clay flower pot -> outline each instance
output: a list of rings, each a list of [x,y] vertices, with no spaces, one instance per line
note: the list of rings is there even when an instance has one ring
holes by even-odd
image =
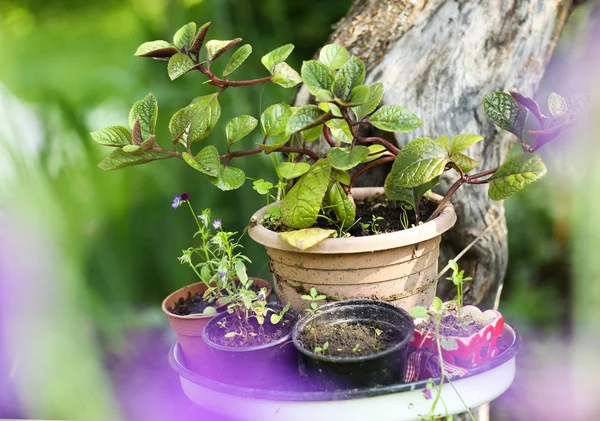
[[[281,302],[290,302],[292,308],[299,310],[307,305],[301,298],[313,287],[333,301],[355,298],[377,299],[409,309],[417,305],[430,306],[436,291],[439,248],[442,234],[450,229],[457,220],[453,206],[448,202],[438,217],[417,227],[391,233],[361,237],[327,239],[307,250],[296,249],[281,239],[277,233],[257,224],[248,230],[252,239],[265,246],[274,278],[276,292]],[[356,188],[351,191],[356,200],[384,194],[383,188]],[[252,220],[260,221],[268,208],[264,207],[253,215]],[[438,202],[443,198],[433,193],[430,198]]]
[[[165,298],[161,305],[162,310],[166,315],[172,329],[176,332],[179,344],[186,361],[192,368],[199,369],[203,368],[203,361],[210,350],[202,338],[202,332],[207,323],[218,314],[191,316],[180,316],[169,311],[180,298],[186,298],[189,294],[193,295],[206,292],[207,286],[202,282],[197,282],[177,290]],[[251,278],[256,286],[267,288],[267,300],[271,293],[272,289],[268,282],[259,278]],[[223,305],[220,309],[224,309]]]
[[[479,331],[467,337],[453,336],[443,336],[441,341],[442,355],[444,360],[451,364],[465,368],[472,368],[484,362],[492,359],[498,355],[497,340],[502,334],[504,326],[504,320],[502,315],[498,311],[490,310],[483,312],[477,307],[468,305],[463,308],[463,315],[469,315],[475,320],[483,320],[485,324]],[[419,323],[417,322],[414,334],[410,344],[418,349],[426,350],[437,355],[437,346],[434,332],[424,330],[419,328]]]

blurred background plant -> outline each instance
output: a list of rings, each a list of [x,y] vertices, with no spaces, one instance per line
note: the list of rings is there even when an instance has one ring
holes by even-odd
[[[115,391],[104,368],[113,369],[138,347],[156,347],[152,341],[126,340],[125,332],[142,332],[167,326],[158,304],[170,292],[194,280],[175,259],[188,244],[191,220],[172,211],[171,198],[187,190],[196,202],[213,209],[213,216],[227,222],[226,230],[241,231],[254,211],[263,205],[263,199],[250,186],[223,194],[192,169],[171,161],[106,173],[96,166],[107,151],[90,140],[89,132],[111,124],[127,125],[128,108],[151,90],[159,100],[158,142],[166,131],[168,116],[189,102],[190,92],[200,96],[208,91],[192,73],[171,83],[162,64],[132,56],[138,45],[151,39],[168,39],[183,23],[212,21],[211,37],[224,40],[239,36],[254,46],[254,53],[244,66],[247,78],[265,76],[259,58],[271,49],[289,42],[297,45],[289,62],[296,70],[325,43],[333,25],[346,13],[352,1],[306,0],[300,3],[276,0],[98,0],[90,3],[77,0],[0,0],[0,248],[0,295],[22,298],[25,312],[45,316],[49,334],[43,351],[34,347],[4,367],[0,345],[0,391],[6,378],[6,393],[0,393],[0,417],[33,416],[47,418],[118,419]],[[573,283],[571,264],[574,204],[568,184],[550,168],[548,178],[506,201],[510,248],[510,260],[500,310],[523,331],[555,334],[571,330]],[[593,5],[578,8],[562,39],[539,96],[545,98],[561,74],[557,63],[580,56],[580,34],[589,32]],[[244,89],[223,97],[223,122],[239,114],[259,115],[258,95],[264,106],[292,98],[293,91],[271,86]],[[244,238],[243,245],[252,262],[247,273],[269,279],[263,248]],[[256,178],[275,181],[268,158],[259,155],[240,164]],[[32,356],[44,357],[30,369],[33,380],[39,382],[35,398],[24,399],[23,366]],[[31,280],[43,278],[47,294],[29,298],[27,287],[38,288]],[[13,332],[0,337],[0,344],[20,345],[21,336]],[[48,367],[49,376],[44,382],[34,370]],[[219,131],[224,135],[224,124],[206,142],[220,142]],[[14,324],[5,308],[0,322]],[[159,336],[167,345],[173,338]],[[32,250],[27,240],[39,246]]]

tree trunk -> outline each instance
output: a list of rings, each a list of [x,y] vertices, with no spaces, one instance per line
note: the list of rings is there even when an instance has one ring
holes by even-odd
[[[345,46],[353,54],[364,60],[368,70],[367,83],[384,82],[384,103],[400,105],[417,114],[425,122],[416,132],[395,135],[395,140],[400,146],[419,136],[437,137],[446,134],[473,133],[484,135],[485,140],[470,148],[469,155],[480,162],[479,170],[497,167],[506,157],[515,140],[513,136],[498,131],[484,114],[481,105],[483,97],[488,92],[514,89],[530,97],[535,93],[572,4],[572,0],[432,0],[356,0],[347,16],[336,25],[330,41]],[[497,218],[501,219],[461,260],[461,267],[475,280],[465,286],[465,301],[489,308],[497,307],[508,260],[507,235],[503,203],[489,200],[485,185],[464,185],[452,199],[459,218],[455,228],[445,235],[440,258],[441,268]],[[361,185],[381,185],[389,168],[378,167],[361,179]],[[437,293],[444,299],[453,298],[454,286],[448,282],[440,282]],[[309,102],[308,92],[304,89],[298,93],[297,103]],[[445,192],[452,180],[448,177],[442,181],[441,191]]]

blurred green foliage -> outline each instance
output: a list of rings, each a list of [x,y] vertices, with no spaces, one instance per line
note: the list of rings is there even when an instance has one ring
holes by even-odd
[[[28,126],[22,127],[0,137],[0,149],[10,150],[13,165],[17,161],[14,187],[21,191],[35,185],[46,191],[34,205],[59,207],[50,223],[65,239],[65,252],[76,252],[84,262],[82,279],[88,292],[86,310],[103,332],[116,339],[124,328],[123,319],[135,324],[138,310],[148,305],[155,308],[169,292],[195,280],[192,274],[175,259],[183,249],[191,245],[194,226],[187,216],[170,208],[171,198],[187,190],[196,209],[212,208],[215,216],[223,220],[227,229],[241,231],[254,211],[263,205],[262,199],[249,186],[224,195],[193,170],[178,162],[165,162],[107,173],[96,167],[107,151],[91,142],[89,132],[110,124],[126,124],[129,106],[152,90],[159,101],[158,142],[167,135],[168,116],[188,103],[191,97],[215,91],[190,74],[171,83],[164,63],[132,57],[138,45],[151,39],[168,39],[184,23],[213,21],[208,38],[227,39],[239,36],[254,46],[254,53],[243,66],[247,78],[266,76],[259,57],[272,49],[289,41],[297,45],[289,63],[299,70],[301,60],[310,58],[326,40],[334,23],[346,13],[351,1],[309,0],[310,5],[275,0],[259,1],[148,0],[79,2],[75,0],[45,1],[0,1],[0,50],[4,52],[0,70],[0,80],[16,97],[27,103],[41,122],[39,151],[22,150],[17,137],[27,136]],[[274,86],[239,89],[222,95],[223,121],[243,113],[257,116],[269,104],[291,99],[293,92]],[[267,157],[258,156],[238,164],[255,178],[275,179]],[[269,278],[263,250],[245,237],[246,252],[252,259],[251,274]],[[207,143],[224,141],[224,123],[218,125]],[[248,145],[258,140],[250,137],[243,140]],[[5,184],[3,190],[5,199],[11,190]],[[6,123],[16,117],[5,115]],[[44,219],[42,212],[35,216]]]

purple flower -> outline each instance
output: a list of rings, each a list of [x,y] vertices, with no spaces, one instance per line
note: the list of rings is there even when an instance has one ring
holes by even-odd
[[[218,276],[223,280],[226,276],[227,275],[227,271],[223,270],[218,270],[220,271],[217,271]]]
[[[213,221],[213,226],[215,229],[219,229],[221,227],[222,223],[220,219],[217,219]]]
[[[258,297],[257,297],[259,301],[264,301],[266,299],[266,295],[265,291],[261,290],[258,295]]]
[[[432,398],[431,389],[427,388],[426,387],[423,391],[423,394],[426,400],[431,400]]]
[[[180,206],[182,198],[180,197],[182,196],[176,196],[173,198],[172,207],[173,209],[177,209]]]
[[[172,207],[173,209],[177,209],[181,204],[181,202],[186,201],[188,200],[190,196],[189,193],[183,193],[179,196],[175,196],[173,199]]]

